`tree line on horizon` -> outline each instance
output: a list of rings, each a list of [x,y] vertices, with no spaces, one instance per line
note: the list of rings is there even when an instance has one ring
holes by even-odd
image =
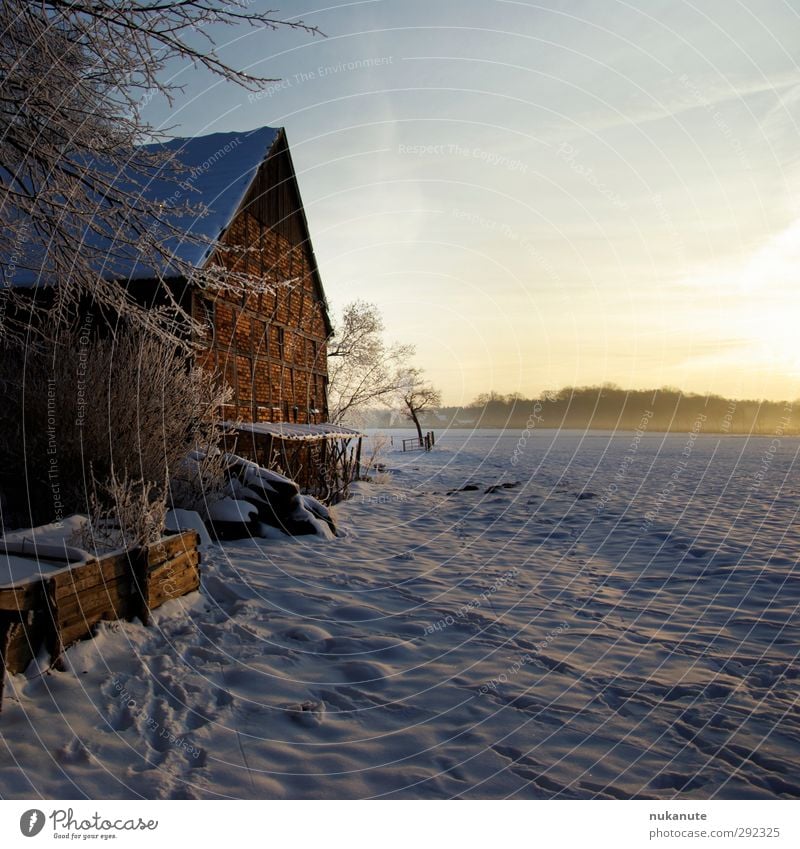
[[[516,393],[506,395],[494,392],[484,393],[465,406],[440,406],[436,411],[427,411],[422,418],[423,426],[435,428],[481,428],[635,430],[679,433],[693,431],[701,433],[780,435],[800,433],[800,415],[794,415],[800,402],[726,398],[720,395],[689,393],[673,387],[645,390],[627,390],[612,384],[598,386],[565,387],[557,391],[546,391],[536,398],[528,398]],[[367,427],[402,427],[403,423],[391,411],[371,410],[361,423]]]

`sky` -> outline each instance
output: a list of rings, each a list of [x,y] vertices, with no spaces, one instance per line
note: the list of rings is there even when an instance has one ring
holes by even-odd
[[[280,15],[318,25],[326,37],[284,30],[225,29],[215,33],[221,57],[256,74],[281,80],[257,96],[217,81],[194,67],[175,70],[185,92],[171,109],[154,100],[146,117],[182,136],[276,125],[286,128],[325,289],[334,316],[356,298],[377,303],[385,319],[388,339],[416,345],[416,359],[449,404],[467,403],[486,390],[534,397],[545,389],[612,382],[631,389],[670,386],[737,397],[800,398],[800,0],[543,0],[378,0],[317,6],[283,0]]]

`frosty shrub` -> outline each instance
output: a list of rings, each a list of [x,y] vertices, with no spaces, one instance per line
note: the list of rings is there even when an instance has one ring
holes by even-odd
[[[370,452],[362,458],[361,464],[360,477],[365,480],[371,480],[378,482],[377,477],[388,475],[384,466],[383,460],[390,444],[390,437],[382,433],[374,434],[370,439]]]
[[[6,437],[0,444],[0,486],[10,515],[4,518],[20,526],[37,525],[77,513],[99,516],[102,511],[120,507],[122,517],[130,516],[130,505],[168,501],[168,481],[184,469],[187,455],[196,450],[213,455],[220,435],[219,408],[231,395],[213,375],[195,366],[178,347],[134,329],[121,330],[112,338],[100,338],[90,333],[86,321],[83,328],[30,350],[6,349],[0,359],[0,385],[6,399],[0,410],[0,430]],[[200,485],[216,489],[214,462],[208,461]],[[184,479],[183,492],[192,488]]]
[[[222,498],[228,482],[229,464],[225,456],[216,446],[220,442],[221,434],[217,425],[206,434],[205,445],[212,446],[207,450],[201,450],[200,444],[184,458],[173,472],[169,484],[169,506],[197,511],[207,519],[210,506]]]
[[[89,552],[97,554],[119,549],[128,549],[156,542],[163,536],[166,511],[166,503],[163,492],[151,483],[124,477],[120,480],[112,470],[110,479],[104,484],[99,484],[92,478],[87,520],[70,540],[70,544],[77,545]]]

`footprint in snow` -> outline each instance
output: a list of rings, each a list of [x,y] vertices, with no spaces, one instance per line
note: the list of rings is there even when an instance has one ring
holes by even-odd
[[[304,727],[313,728],[320,726],[325,718],[326,710],[324,700],[314,701],[308,700],[301,703],[293,704],[284,706],[284,711],[290,720]]]
[[[319,642],[331,639],[331,634],[323,628],[312,625],[298,625],[285,630],[282,635],[284,639],[299,642],[309,643],[310,642]]]
[[[655,777],[649,784],[649,789],[662,790],[666,790],[687,791],[696,789],[705,785],[709,780],[700,776],[694,776],[684,775],[677,773],[663,773]]]
[[[368,685],[371,687],[382,688],[386,685],[387,671],[381,664],[365,661],[350,661],[345,663],[340,664],[337,668],[344,678],[346,682],[363,686]]]

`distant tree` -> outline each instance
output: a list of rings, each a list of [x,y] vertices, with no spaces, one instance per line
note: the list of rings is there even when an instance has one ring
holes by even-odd
[[[171,104],[182,89],[176,69],[189,63],[251,91],[261,90],[274,80],[250,75],[228,64],[217,54],[213,38],[215,26],[240,26],[273,30],[284,27],[314,33],[317,29],[298,21],[279,20],[271,11],[252,10],[252,0],[21,0],[3,0],[0,11],[0,338],[25,338],[32,308],[48,314],[51,328],[83,299],[176,342],[184,338],[180,331],[190,319],[165,285],[160,288],[167,305],[160,309],[144,308],[110,278],[117,255],[137,256],[142,266],[158,270],[169,264],[172,274],[194,275],[196,271],[174,256],[174,246],[193,237],[171,223],[177,214],[203,214],[199,205],[191,205],[191,191],[178,192],[182,172],[173,155],[157,148],[141,148],[143,142],[163,141],[168,135],[149,124],[143,116],[144,106],[159,95]],[[154,176],[174,181],[180,202],[162,204],[148,198],[145,189]],[[23,277],[32,275],[51,285],[47,297],[31,301],[16,288]],[[236,282],[236,275],[222,279],[219,273],[213,283]]]
[[[441,392],[424,379],[422,370],[415,368],[408,368],[400,376],[400,385],[399,396],[403,406],[404,415],[413,422],[416,427],[420,442],[424,439],[419,417],[420,413],[437,408],[441,405]]]
[[[414,354],[413,346],[396,344],[387,346],[383,336],[385,328],[380,312],[375,304],[359,300],[346,306],[336,324],[335,332],[328,344],[329,420],[338,423],[378,404],[392,403],[401,386],[401,376],[409,358]]]
[[[507,397],[510,398],[513,396],[506,396],[493,390],[493,391],[481,393],[471,402],[467,406],[470,408],[480,408],[489,406],[491,404],[505,404],[507,401]]]

